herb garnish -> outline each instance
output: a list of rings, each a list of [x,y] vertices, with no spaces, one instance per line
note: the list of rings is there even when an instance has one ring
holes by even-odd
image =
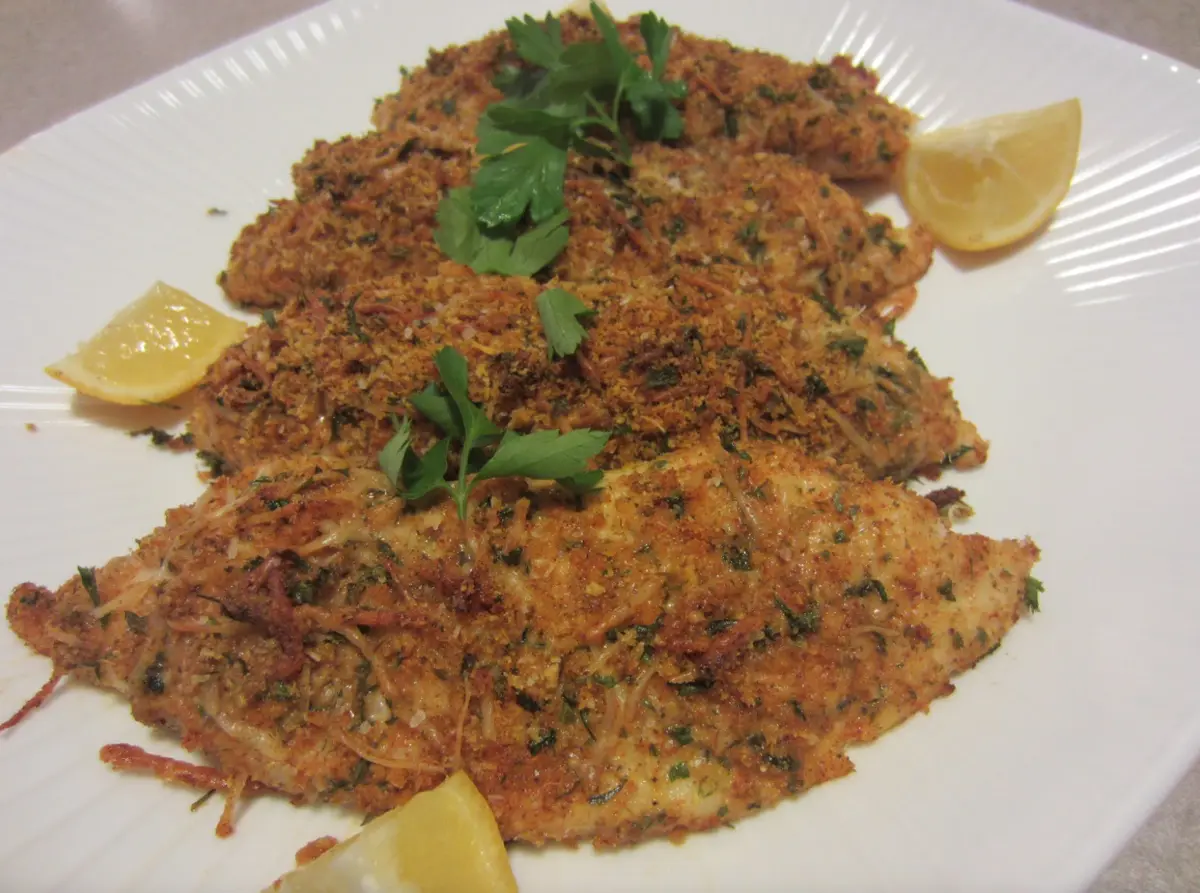
[[[682,379],[679,371],[674,365],[670,364],[651,368],[647,373],[645,380],[647,388],[658,390],[664,389],[678,385]]]
[[[94,607],[99,607],[101,602],[95,577],[95,569],[86,567],[79,566],[77,569],[81,582]]]
[[[588,798],[588,804],[595,806],[600,806],[606,804],[619,794],[626,784],[626,780],[622,780],[619,784],[609,790]]]
[[[477,126],[477,151],[484,159],[470,186],[452,190],[439,207],[436,241],[445,254],[478,272],[531,276],[552,261],[564,249],[569,235],[563,190],[569,151],[628,162],[631,153],[620,122],[631,118],[639,139],[672,140],[682,135],[682,116],[672,103],[687,95],[683,83],[663,80],[671,39],[671,26],[651,12],[639,20],[645,53],[633,53],[624,46],[615,22],[594,2],[590,11],[603,39],[564,46],[559,19],[549,15],[541,22],[530,16],[506,22],[517,54],[535,69],[503,72],[500,85],[507,98],[488,107]],[[642,54],[649,60],[648,70],[638,63]]]
[[[762,761],[773,768],[788,772],[795,771],[797,767],[795,758],[789,755],[777,755],[765,752],[762,756]]]
[[[810,298],[821,307],[832,320],[839,322],[844,319],[842,314],[828,297],[819,291],[810,294]]]
[[[574,295],[560,288],[552,288],[543,292],[537,297],[536,302],[548,346],[548,353],[551,360],[572,355],[587,336],[586,330],[579,322],[592,316],[597,312],[589,308]]]
[[[719,635],[735,626],[738,621],[730,618],[711,620],[706,627],[706,631],[709,636],[715,636]]]
[[[1035,612],[1040,611],[1040,596],[1044,589],[1044,584],[1037,579],[1031,576],[1026,579],[1024,593],[1024,601],[1029,610]]]
[[[582,428],[563,434],[552,429],[522,434],[498,428],[468,396],[468,375],[466,359],[454,348],[444,347],[434,357],[443,390],[432,384],[411,399],[414,406],[447,435],[420,457],[412,448],[412,421],[392,418],[396,432],[379,454],[380,467],[404,498],[412,501],[439,489],[449,492],[461,518],[465,519],[469,495],[477,484],[489,478],[512,477],[553,480],[575,492],[585,492],[597,488],[603,472],[587,470],[587,462],[603,449],[611,434]],[[459,472],[454,480],[446,480],[451,442],[460,443]],[[482,450],[500,441],[490,457],[484,458]]]
[[[867,344],[867,340],[860,336],[849,336],[829,342],[827,346],[831,350],[840,350],[850,357],[856,360],[861,359],[865,351]]]
[[[208,450],[198,450],[196,454],[197,459],[207,465],[209,473],[212,478],[219,478],[230,474],[231,470],[229,465],[223,457],[216,453]]]
[[[472,213],[470,190],[464,187],[452,190],[439,206],[437,213],[438,228],[435,232],[435,242],[448,257],[468,265],[479,274],[532,275],[547,265],[565,248],[570,234],[564,225],[569,215],[565,209],[519,235],[487,232],[480,228]]]
[[[775,604],[784,615],[788,625],[791,638],[798,639],[817,632],[820,628],[820,614],[819,607],[814,604],[806,607],[803,612],[798,612],[776,597]]]
[[[143,678],[144,687],[149,692],[155,694],[163,694],[166,689],[166,654],[160,650],[156,655],[154,661],[146,668]]]
[[[961,445],[949,452],[944,454],[941,462],[941,466],[946,468],[950,467],[960,458],[973,451],[974,447],[967,445]]]
[[[523,557],[523,548],[518,546],[510,550],[504,550],[498,546],[493,546],[492,554],[494,562],[506,565],[510,567],[516,567],[520,565]]]
[[[557,736],[555,729],[552,728],[539,735],[539,737],[528,743],[528,750],[531,755],[535,756],[543,750],[551,748],[555,745]]]
[[[348,302],[346,308],[347,328],[352,335],[359,341],[363,343],[370,343],[370,338],[361,327],[355,309],[355,307],[361,295],[357,294]]]
[[[686,500],[681,490],[675,490],[663,500],[669,508],[676,519],[682,518],[686,511]]]
[[[887,591],[883,583],[877,579],[873,578],[868,578],[845,589],[844,596],[865,597],[873,593],[878,594],[882,602],[886,603],[888,599]]]
[[[668,734],[675,742],[681,746],[691,744],[693,740],[692,730],[690,726],[672,726],[667,729]]]
[[[687,682],[675,683],[669,682],[668,685],[677,693],[682,696],[689,696],[703,693],[709,691],[715,685],[715,681],[711,677],[701,676]]]
[[[138,634],[145,634],[147,629],[147,622],[145,618],[131,611],[124,611],[124,617],[129,631]]]
[[[517,691],[515,698],[516,703],[524,710],[530,713],[537,713],[541,711],[541,705],[534,697],[523,691]]]
[[[726,545],[722,551],[722,557],[725,563],[732,569],[736,571],[747,572],[752,570],[752,563],[751,554],[749,550],[740,546],[734,545]]]

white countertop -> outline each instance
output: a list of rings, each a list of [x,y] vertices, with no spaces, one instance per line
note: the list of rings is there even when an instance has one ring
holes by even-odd
[[[0,5],[0,151],[72,114],[230,40],[314,5],[310,0],[204,0],[87,0],[4,0]],[[1194,893],[1200,889],[1200,766],[1199,762],[1093,886],[1091,893]],[[1030,5],[1126,39],[1200,67],[1200,0],[1025,0]]]

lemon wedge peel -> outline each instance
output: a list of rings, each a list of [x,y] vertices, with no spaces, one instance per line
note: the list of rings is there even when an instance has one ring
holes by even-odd
[[[71,354],[44,368],[47,374],[84,394],[117,404],[141,405],[173,399],[194,387],[224,350],[244,337],[246,324],[201,302],[181,290],[157,281],[147,292],[118,312],[106,325]]]
[[[408,802],[371,821],[360,833],[328,851],[312,862],[284,876],[268,890],[277,893],[353,893],[375,891],[414,893],[517,893],[517,886],[498,827],[489,805],[465,773],[457,772],[433,790],[416,795]]]
[[[1069,190],[1077,165],[1082,125],[1082,110],[1077,98],[1031,110],[991,117],[914,136],[901,168],[901,192],[913,218],[927,227],[942,244],[965,251],[983,251],[1012,244],[1039,230],[1053,215]]]

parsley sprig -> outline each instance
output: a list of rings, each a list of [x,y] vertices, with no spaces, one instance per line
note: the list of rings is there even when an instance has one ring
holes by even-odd
[[[593,317],[597,312],[586,306],[577,296],[560,288],[552,288],[544,291],[537,297],[536,302],[548,347],[548,352],[550,360],[573,355],[587,335],[587,331],[580,321]]]
[[[590,10],[603,39],[563,45],[560,20],[548,14],[542,22],[528,15],[506,23],[517,53],[532,68],[504,70],[496,80],[507,98],[488,107],[477,127],[478,152],[485,157],[470,186],[451,190],[439,207],[436,242],[445,254],[479,272],[531,276],[547,265],[565,248],[569,235],[563,190],[569,151],[629,163],[631,150],[621,122],[630,120],[639,139],[668,140],[682,136],[682,117],[673,103],[687,95],[684,83],[664,79],[672,32],[668,24],[652,12],[642,16],[639,28],[645,52],[631,52],[622,42],[615,22],[594,2]],[[643,54],[650,61],[648,70],[638,62]]]
[[[609,432],[579,429],[564,434],[550,429],[523,434],[499,428],[469,396],[467,362],[454,348],[444,347],[436,354],[435,363],[442,385],[431,384],[410,399],[414,407],[446,435],[421,457],[412,447],[412,420],[393,417],[395,433],[379,454],[380,467],[404,499],[415,500],[439,489],[451,494],[460,518],[466,519],[469,494],[482,480],[505,477],[520,477],[555,481],[574,492],[587,492],[599,486],[603,472],[586,468],[588,461],[602,450],[610,436]],[[448,481],[449,453],[453,441],[461,445],[457,475]]]

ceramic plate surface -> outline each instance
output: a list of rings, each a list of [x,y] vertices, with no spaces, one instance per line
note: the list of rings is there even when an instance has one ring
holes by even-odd
[[[1193,394],[1200,306],[1200,71],[1023,8],[985,0],[819,0],[740,3],[661,0],[655,10],[688,29],[806,59],[845,51],[882,72],[882,91],[922,115],[925,128],[1079,95],[1086,129],[1078,176],[1052,227],[1021,249],[980,263],[939,256],[901,333],[939,374],[953,375],[964,411],[994,443],[987,468],[960,478],[978,512],[973,528],[998,536],[1033,535],[1043,548],[1044,612],[1018,626],[998,652],[961,680],[958,693],[875,744],[852,753],[859,771],[726,831],[604,855],[585,848],[513,853],[522,890],[1062,891],[1083,889],[1200,751],[1200,606],[1192,574],[1200,473],[1194,458],[1200,403]],[[226,47],[89,110],[0,156],[0,475],[5,511],[0,523],[0,587],[31,579],[56,585],[81,565],[101,564],[160,522],[163,510],[199,494],[192,460],[127,437],[128,429],[171,420],[169,411],[125,413],[76,402],[40,371],[158,278],[221,306],[214,279],[237,232],[276,196],[290,194],[289,168],[313,140],[365,129],[374,97],[394,89],[399,64],[420,64],[426,48],[480,36],[523,4],[491,2],[369,4],[334,2]],[[290,866],[295,849],[322,833],[351,833],[359,817],[261,798],[247,806],[230,841],[213,836],[220,801],[189,812],[194,794],[111,772],[96,759],[100,745],[123,740],[182,756],[174,743],[136,724],[115,697],[73,686],[0,743],[0,889],[7,891],[253,891]],[[0,713],[7,715],[41,684],[49,670],[4,628],[0,633]]]

